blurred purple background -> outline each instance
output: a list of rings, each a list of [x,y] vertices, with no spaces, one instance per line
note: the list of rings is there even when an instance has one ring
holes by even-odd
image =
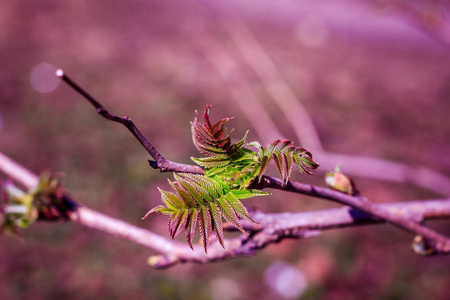
[[[47,170],[64,172],[66,187],[74,198],[97,210],[167,236],[165,217],[156,216],[144,221],[139,220],[147,210],[161,202],[157,186],[166,187],[168,175],[148,168],[146,152],[123,127],[100,118],[84,99],[53,76],[55,68],[61,68],[114,113],[129,116],[161,153],[170,160],[190,163],[189,157],[198,155],[191,141],[189,123],[193,118],[195,109],[202,111],[206,104],[212,104],[211,119],[235,116],[228,126],[236,128],[234,138],[241,138],[249,128],[249,141],[258,140],[266,143],[278,137],[285,137],[312,151],[322,165],[316,176],[294,175],[295,180],[324,185],[323,174],[340,161],[342,171],[351,173],[363,195],[375,202],[389,202],[441,198],[450,196],[450,143],[448,139],[450,126],[450,5],[445,1],[212,1],[79,1],[68,3],[53,1],[5,1],[0,4],[0,151],[37,173]],[[185,265],[162,271],[150,269],[145,262],[151,252],[129,242],[72,224],[36,223],[23,233],[23,240],[8,236],[0,236],[0,299],[391,299],[449,299],[449,257],[418,257],[408,249],[412,236],[386,225],[332,231],[315,238],[272,245],[254,257],[207,265]],[[337,207],[332,203],[303,196],[275,192],[273,197],[248,201],[248,205],[266,212],[299,211]],[[429,225],[441,232],[450,234],[446,221],[435,221]]]

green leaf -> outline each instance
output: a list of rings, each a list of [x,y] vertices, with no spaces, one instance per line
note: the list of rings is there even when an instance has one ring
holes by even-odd
[[[239,199],[245,199],[256,196],[268,195],[269,194],[256,190],[244,189],[240,190],[230,189],[227,183],[218,179],[196,174],[174,173],[175,182],[170,182],[176,193],[160,190],[163,203],[167,206],[158,206],[150,210],[144,218],[153,213],[157,213],[169,216],[168,228],[170,236],[174,239],[184,227],[188,244],[192,249],[192,242],[196,226],[198,224],[203,243],[206,251],[211,233],[215,233],[220,244],[224,247],[223,218],[229,222],[238,229],[245,232],[239,221],[238,216],[246,219],[252,221],[246,209]]]
[[[230,163],[230,159],[227,156],[223,155],[216,155],[218,156],[214,156],[202,158],[195,158],[191,157],[192,160],[197,164],[203,167],[207,168],[222,167],[227,165]]]
[[[204,200],[201,195],[196,186],[192,184],[187,180],[184,178],[177,175],[177,173],[174,173],[174,176],[178,183],[182,185],[184,188],[189,194],[198,204],[202,205],[204,201],[202,200]]]
[[[257,223],[257,222],[252,219],[249,215],[247,210],[244,206],[234,194],[230,192],[225,195],[228,202],[233,208],[237,214],[239,216],[250,221]]]
[[[224,241],[222,219],[222,213],[217,202],[218,201],[214,202],[210,203],[211,214],[213,222],[214,231],[222,247],[225,248],[224,245]]]
[[[180,199],[186,203],[186,206],[191,208],[197,206],[197,203],[186,190],[179,185],[169,180],[169,182],[172,187],[176,192]]]
[[[249,143],[246,145],[253,147],[255,147],[259,150],[263,148],[261,144],[260,143],[256,141],[253,141]]]
[[[183,200],[179,198],[174,194],[173,193],[164,191],[159,188],[158,189],[162,195],[163,202],[167,205],[166,206],[173,210],[175,210],[184,209],[186,206]]]
[[[189,177],[192,181],[203,187],[213,198],[217,198],[221,196],[223,192],[223,188],[222,187],[219,183],[212,179],[205,176],[194,174],[185,174],[183,175]]]
[[[187,221],[185,230],[187,242],[192,250],[193,248],[192,242],[194,237],[195,231],[196,226],[198,218],[198,209],[192,209],[189,214],[189,216],[188,221]]]
[[[261,156],[261,160],[259,168],[258,181],[261,181],[263,175],[266,171],[268,167],[270,160],[271,159],[267,156],[263,156],[262,158]]]
[[[230,155],[231,155],[237,152],[243,145],[244,144],[247,137],[249,131],[247,131],[242,139],[235,144],[234,144],[228,149],[227,154]]]
[[[223,196],[218,199],[218,203],[222,212],[222,216],[230,223],[235,227],[240,230],[240,231],[245,233],[244,229],[240,223],[237,215],[234,209],[225,196]]]
[[[191,123],[192,136],[195,147],[207,157],[191,158],[194,162],[204,168],[205,175],[179,173],[174,174],[175,182],[168,181],[175,192],[168,192],[160,190],[163,203],[167,206],[158,206],[148,212],[146,216],[153,213],[157,213],[169,216],[169,234],[174,238],[184,227],[188,245],[193,248],[192,243],[197,223],[206,253],[210,235],[214,232],[220,244],[224,247],[223,218],[238,229],[245,232],[238,217],[255,222],[250,216],[247,210],[240,200],[252,197],[270,195],[261,191],[248,188],[257,180],[261,181],[271,161],[273,161],[281,177],[283,184],[287,184],[291,175],[294,163],[302,173],[312,174],[310,170],[316,169],[318,165],[312,158],[312,154],[303,148],[295,147],[291,140],[276,140],[264,147],[258,141],[251,142],[246,145],[257,148],[257,153],[249,149],[243,147],[248,135],[248,130],[242,139],[232,145],[230,136],[233,130],[228,131],[225,125],[233,118],[223,118],[212,125],[209,115],[211,105],[206,105],[201,122],[197,111],[194,119]]]
[[[248,145],[256,147],[259,149],[258,153],[260,166],[255,165],[258,170],[258,180],[260,181],[263,175],[266,171],[269,163],[272,159],[274,161],[284,184],[286,184],[290,177],[292,169],[292,162],[293,160],[301,173],[310,174],[314,174],[308,170],[311,169],[316,169],[319,165],[313,161],[311,153],[303,148],[293,146],[293,143],[289,140],[275,140],[266,147],[262,147],[258,142],[253,142]]]
[[[211,210],[204,206],[200,207],[199,222],[200,233],[202,237],[203,245],[204,245],[205,253],[207,253],[207,249],[209,242],[209,237],[212,231],[212,224],[210,211]]]
[[[239,190],[232,190],[231,193],[238,199],[246,199],[257,196],[262,196],[271,195],[271,193],[263,192],[259,190],[251,189],[243,189]]]
[[[161,205],[159,205],[148,211],[142,219],[146,219],[150,214],[157,213],[164,215],[172,215],[174,211],[169,208]]]

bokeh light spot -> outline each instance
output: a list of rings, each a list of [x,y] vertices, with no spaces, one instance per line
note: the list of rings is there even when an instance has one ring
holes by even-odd
[[[266,270],[264,274],[264,279],[266,283],[272,291],[279,296],[284,299],[295,299],[299,297],[303,294],[307,287],[306,279],[302,272],[298,269],[286,263],[282,262],[275,262],[269,266]]]
[[[31,70],[30,75],[30,84],[37,92],[42,93],[50,93],[54,91],[58,85],[60,81],[55,75],[55,71],[58,69],[54,65],[44,62],[37,65]]]

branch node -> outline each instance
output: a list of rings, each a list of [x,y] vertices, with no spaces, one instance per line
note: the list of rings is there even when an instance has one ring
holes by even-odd
[[[150,166],[154,169],[158,169],[158,163],[156,161],[148,160]]]
[[[107,115],[107,110],[104,108],[97,108],[97,110],[96,110],[98,114],[102,114],[106,113]]]
[[[154,256],[150,256],[147,261],[147,262],[150,266],[154,268],[159,269],[167,268],[174,265],[178,263],[178,259],[176,257],[167,255],[156,255]]]

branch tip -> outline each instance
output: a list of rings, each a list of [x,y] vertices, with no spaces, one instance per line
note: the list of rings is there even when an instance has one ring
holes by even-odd
[[[64,76],[64,71],[61,69],[57,69],[55,73],[55,75],[59,78],[63,78]]]

